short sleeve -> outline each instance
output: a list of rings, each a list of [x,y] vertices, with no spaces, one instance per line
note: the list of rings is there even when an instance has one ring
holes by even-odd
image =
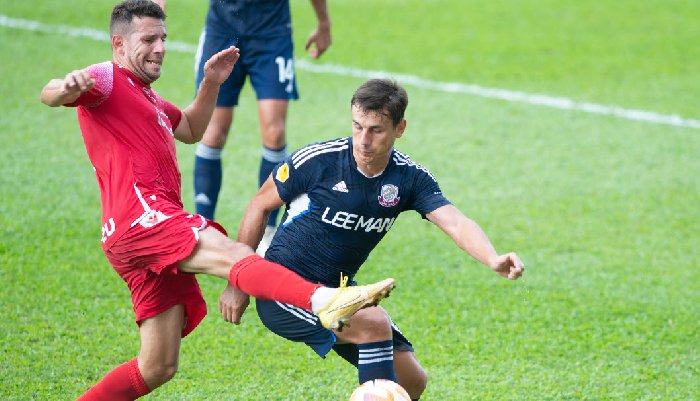
[[[65,105],[69,107],[82,106],[90,108],[98,106],[108,99],[112,92],[114,81],[114,67],[112,62],[105,62],[103,63],[95,64],[88,67],[87,69],[90,75],[95,81],[95,85],[88,91],[81,94],[75,102],[67,104]]]
[[[443,206],[450,204],[449,200],[446,199],[441,190],[437,181],[431,173],[423,168],[420,168],[416,181],[412,207],[415,210],[423,216]]]
[[[272,174],[273,180],[277,188],[280,198],[286,203],[288,203],[298,196],[306,192],[310,186],[311,181],[308,169],[310,166],[306,163],[298,169],[294,167],[292,160],[293,154],[273,169]]]

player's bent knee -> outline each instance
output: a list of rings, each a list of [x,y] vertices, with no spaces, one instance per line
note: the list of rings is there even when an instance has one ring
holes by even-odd
[[[226,108],[219,108],[217,107],[214,112],[201,141],[205,145],[219,149],[221,149],[225,146],[232,122],[232,109]]]
[[[201,141],[205,145],[212,148],[219,149],[223,149],[226,145],[228,134],[228,130],[223,127],[216,127],[206,131]]]
[[[174,365],[169,365],[163,366],[159,373],[161,378],[164,382],[166,382],[172,379],[176,374],[178,370],[178,368],[177,364],[172,364]]]
[[[263,144],[268,147],[272,149],[278,149],[286,145],[286,132],[284,123],[281,124],[271,124],[263,128],[262,137],[263,135]]]
[[[178,365],[177,361],[172,363],[145,364],[141,368],[141,373],[145,382],[151,390],[152,390],[169,381],[175,376],[178,370]]]
[[[358,343],[374,342],[379,341],[384,341],[392,338],[393,334],[390,320],[384,309],[377,307],[372,307],[359,311],[350,323],[350,328],[354,324],[361,327],[361,338]]]

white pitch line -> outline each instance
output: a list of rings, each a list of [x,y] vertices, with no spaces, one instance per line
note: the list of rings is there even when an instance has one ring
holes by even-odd
[[[534,93],[527,93],[504,89],[484,87],[479,85],[454,82],[442,82],[429,80],[412,75],[393,73],[385,71],[367,70],[332,64],[312,63],[306,60],[296,60],[296,67],[301,70],[314,73],[354,77],[365,79],[374,78],[392,78],[406,85],[434,90],[449,93],[462,93],[481,97],[528,104],[566,110],[570,110],[602,115],[613,116],[629,120],[664,125],[700,129],[700,120],[687,118],[677,115],[669,115],[646,110],[630,109],[615,106],[584,102],[580,102],[567,98]],[[85,27],[75,27],[63,25],[50,25],[36,21],[13,18],[0,13],[0,26],[4,27],[86,38],[99,41],[110,41],[109,36],[107,32]],[[167,46],[168,50],[194,54],[197,46],[182,42],[168,41]]]

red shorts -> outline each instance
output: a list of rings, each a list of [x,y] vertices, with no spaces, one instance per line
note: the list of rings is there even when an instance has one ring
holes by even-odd
[[[225,230],[217,223],[198,215],[189,214],[183,210],[171,211],[166,215],[155,215],[146,217],[138,224],[131,228],[104,253],[115,270],[126,283],[130,290],[137,324],[146,319],[164,312],[176,305],[183,304],[186,310],[186,323],[181,336],[186,337],[200,323],[207,313],[207,308],[195,275],[181,272],[177,269],[176,263],[190,256],[198,240],[198,233],[209,225],[226,234]]]

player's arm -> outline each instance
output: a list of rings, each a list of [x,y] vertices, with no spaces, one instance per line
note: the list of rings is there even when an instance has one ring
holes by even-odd
[[[182,118],[174,133],[175,138],[186,143],[194,143],[201,140],[215,108],[220,85],[227,79],[239,57],[239,49],[233,46],[212,56],[206,63],[204,67],[204,76],[196,96],[192,103],[182,110]]]
[[[95,79],[91,77],[87,69],[70,71],[63,79],[53,79],[48,82],[41,91],[40,98],[41,102],[51,107],[55,107],[75,102],[79,98],[81,94],[93,88],[95,84]]]
[[[445,232],[462,249],[478,261],[488,266],[498,274],[513,280],[519,278],[524,270],[524,264],[514,252],[499,255],[484,232],[478,224],[465,216],[462,212],[453,205],[449,204],[438,208],[426,215],[427,219],[432,222]]]
[[[326,0],[311,0],[312,5],[318,22],[316,30],[310,35],[306,43],[305,48],[309,53],[312,58],[319,58],[330,46],[332,41],[331,34],[331,27],[330,18],[328,13]]]
[[[251,248],[256,249],[263,236],[269,215],[272,211],[281,207],[284,203],[278,192],[272,176],[270,176],[249,203],[246,209],[239,227],[237,241],[250,246]]]

